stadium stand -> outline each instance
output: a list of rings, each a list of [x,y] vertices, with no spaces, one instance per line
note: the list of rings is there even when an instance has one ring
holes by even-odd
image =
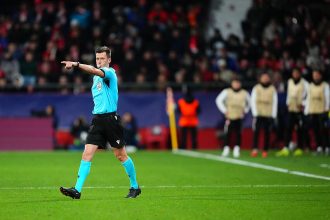
[[[330,43],[329,18],[327,12],[330,6],[324,1],[290,1],[284,5],[282,1],[255,0],[242,23],[244,38],[233,35],[223,38],[220,30],[215,30],[213,35],[207,40],[204,36],[204,27],[208,20],[209,1],[150,1],[131,1],[123,3],[119,1],[45,1],[41,0],[29,1],[14,0],[7,2],[6,7],[0,9],[0,55],[2,59],[0,67],[0,90],[26,90],[31,92],[37,90],[58,90],[63,94],[71,92],[79,93],[86,91],[84,84],[89,82],[89,77],[85,75],[81,76],[74,71],[69,72],[60,67],[58,61],[65,59],[79,60],[88,63],[93,63],[93,48],[98,45],[106,44],[111,46],[113,53],[113,65],[117,70],[121,84],[135,86],[152,82],[157,82],[155,89],[162,89],[166,83],[178,83],[189,82],[200,83],[227,82],[234,73],[246,81],[255,82],[257,73],[266,68],[272,70],[279,86],[287,79],[292,68],[297,67],[301,69],[306,77],[310,80],[310,70],[317,67],[328,74],[330,70],[329,49]]]

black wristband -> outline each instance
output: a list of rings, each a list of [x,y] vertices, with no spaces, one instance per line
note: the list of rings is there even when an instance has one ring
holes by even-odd
[[[79,64],[79,62],[75,62],[77,63],[76,67],[79,67],[80,62]]]

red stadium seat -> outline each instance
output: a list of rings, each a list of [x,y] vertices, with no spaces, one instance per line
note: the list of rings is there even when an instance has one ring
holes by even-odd
[[[57,147],[63,148],[67,148],[69,145],[73,144],[73,141],[74,139],[70,132],[65,130],[58,130],[55,135],[56,139]]]
[[[151,127],[148,128],[140,129],[141,143],[143,145],[145,145],[146,149],[159,149],[163,150],[167,149],[169,137],[169,129],[164,125],[159,125]]]

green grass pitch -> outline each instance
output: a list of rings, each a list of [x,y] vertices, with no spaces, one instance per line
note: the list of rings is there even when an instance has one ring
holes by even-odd
[[[122,166],[114,157],[111,152],[97,152],[92,164],[91,172],[87,179],[80,200],[73,200],[60,194],[58,186],[74,186],[81,156],[81,152],[7,152],[0,153],[0,219],[131,219],[213,219],[330,219],[330,181],[294,175],[204,159],[187,157],[166,152],[145,152],[141,151],[131,155],[135,163],[139,183],[142,187],[142,195],[136,199],[123,199],[128,191],[128,179]],[[330,177],[330,157],[316,156],[309,154],[299,158],[290,157],[286,158],[275,158],[273,151],[267,159],[249,157],[245,151],[240,159],[308,173]]]

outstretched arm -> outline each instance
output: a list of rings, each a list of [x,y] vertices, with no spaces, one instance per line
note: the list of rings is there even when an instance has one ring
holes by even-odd
[[[89,65],[85,64],[81,64],[78,62],[66,61],[62,61],[61,64],[64,64],[66,69],[71,69],[75,67],[80,69],[90,74],[95,75],[102,77],[106,76],[105,75],[103,71],[94,67],[94,66]]]

